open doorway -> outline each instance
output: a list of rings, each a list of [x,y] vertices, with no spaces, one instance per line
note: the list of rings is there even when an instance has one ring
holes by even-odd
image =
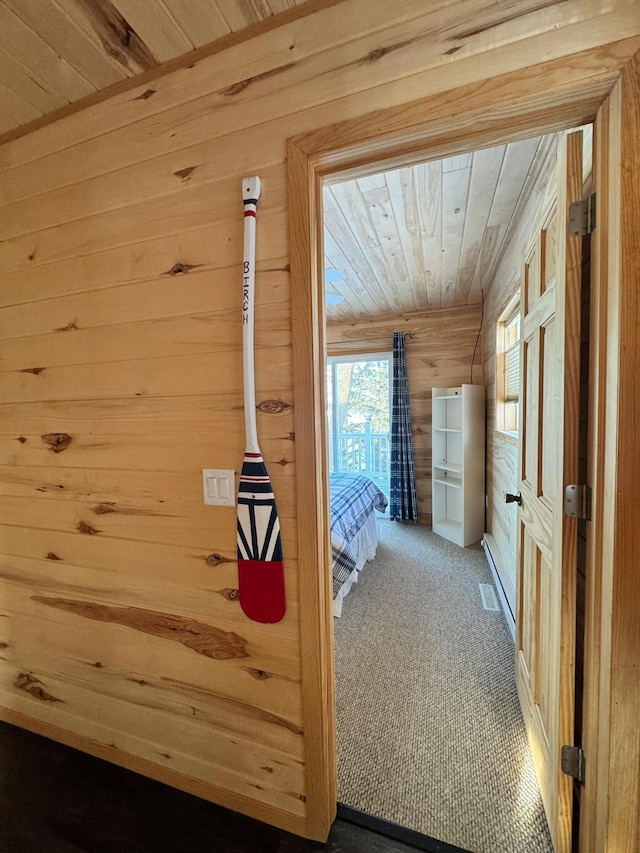
[[[368,348],[388,344],[391,328],[405,329],[416,345],[411,398],[414,404],[423,527],[406,529],[382,522],[379,558],[364,573],[335,632],[338,715],[338,797],[347,804],[469,850],[552,850],[515,689],[512,638],[495,602],[507,604],[504,588],[516,571],[516,517],[496,501],[497,493],[517,490],[518,431],[516,422],[496,423],[496,398],[501,360],[495,348],[506,307],[514,302],[525,233],[536,211],[555,163],[556,138],[552,135],[352,180],[346,189],[333,181],[325,187],[325,266],[343,275],[328,284],[327,352],[346,359],[345,350],[364,360]],[[493,545],[489,563],[480,547],[456,550],[432,534],[431,392],[435,387],[450,391],[466,383],[483,385],[488,396],[487,491],[478,497],[489,509],[486,527]],[[368,261],[368,281],[359,276],[352,302],[360,305],[353,313],[333,307],[347,299],[356,259]],[[440,217],[420,212],[423,200],[440,209]],[[361,308],[368,300],[388,308],[385,314]],[[514,402],[513,357],[507,403]],[[428,268],[427,253],[439,260],[437,272]],[[343,242],[335,223],[349,228]],[[435,650],[443,651],[442,663],[435,665]],[[424,727],[414,725],[423,714],[429,721]],[[475,688],[482,697],[479,705],[471,698]],[[425,785],[436,791],[435,799],[425,794]],[[393,570],[401,581],[388,584]],[[485,650],[472,662],[470,651]],[[401,644],[410,629],[406,652]],[[328,380],[328,398],[336,390]],[[414,775],[417,786],[405,783]],[[477,602],[467,595],[474,588]]]
[[[305,693],[305,729],[314,746],[306,763],[310,800],[309,830],[324,838],[336,811],[333,640],[330,589],[330,551],[326,533],[328,509],[324,383],[323,260],[320,249],[322,237],[322,178],[330,174],[364,173],[374,163],[391,167],[413,162],[421,150],[433,156],[449,156],[474,147],[494,145],[538,133],[553,133],[594,120],[594,180],[599,202],[597,239],[592,239],[593,256],[589,428],[589,463],[593,493],[591,537],[588,543],[587,608],[592,617],[585,639],[585,736],[588,759],[580,824],[580,849],[587,849],[600,836],[616,840],[624,818],[633,814],[632,803],[616,808],[615,820],[601,804],[613,802],[606,794],[627,777],[628,717],[622,708],[611,719],[612,698],[624,692],[626,673],[610,665],[622,655],[634,660],[633,603],[630,598],[611,599],[613,585],[631,589],[633,560],[628,537],[626,488],[633,489],[626,453],[634,454],[627,410],[618,409],[632,384],[633,364],[621,354],[633,351],[633,325],[623,322],[622,308],[633,319],[638,308],[632,283],[633,241],[631,230],[616,225],[633,221],[625,215],[636,201],[635,184],[623,180],[624,169],[635,178],[633,100],[635,67],[622,60],[611,78],[601,71],[595,75],[601,87],[595,96],[571,63],[549,88],[537,77],[532,95],[530,74],[524,72],[491,81],[491,85],[449,92],[445,100],[427,94],[410,109],[388,109],[364,123],[361,115],[287,141],[292,289],[297,461],[305,475],[297,481],[303,657],[308,661],[302,676]],[[565,781],[560,759],[562,745],[572,742],[573,666],[561,666],[557,674],[565,705],[551,740],[547,779],[559,785],[550,827],[558,853],[572,850],[572,780]],[[571,634],[563,604],[553,615],[566,637]],[[625,426],[611,440],[603,425],[611,423]],[[617,776],[604,760],[615,746]],[[618,369],[625,381],[608,382]],[[620,530],[620,535],[608,536],[610,529]],[[619,197],[623,183],[628,193]]]

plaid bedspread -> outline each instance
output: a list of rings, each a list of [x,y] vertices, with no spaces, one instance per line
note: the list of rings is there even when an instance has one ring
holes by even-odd
[[[356,566],[356,556],[351,543],[374,509],[384,511],[387,506],[387,499],[369,477],[359,475],[337,474],[330,476],[331,515],[331,539],[333,562],[333,593],[334,597]]]

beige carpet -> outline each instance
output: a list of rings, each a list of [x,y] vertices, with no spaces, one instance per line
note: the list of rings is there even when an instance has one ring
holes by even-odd
[[[367,565],[344,603],[343,617],[335,621],[339,801],[476,853],[550,853],[552,848],[535,777],[514,682],[514,647],[502,613],[483,609],[478,584],[494,582],[480,546],[463,550],[432,533],[428,528],[380,520],[381,542],[376,559]]]

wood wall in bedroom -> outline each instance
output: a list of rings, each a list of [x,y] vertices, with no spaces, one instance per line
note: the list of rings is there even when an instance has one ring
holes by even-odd
[[[433,387],[450,387],[472,382],[471,364],[473,359],[473,384],[483,384],[483,365],[480,304],[464,307],[386,316],[360,322],[333,323],[327,326],[327,355],[355,355],[365,353],[392,351],[393,332],[404,331],[410,397],[420,523],[431,524],[432,501],[431,496],[431,404]]]
[[[511,239],[489,288],[485,294],[485,307],[483,327],[483,366],[486,389],[486,492],[487,498],[486,523],[487,543],[498,572],[509,605],[514,616],[516,609],[517,515],[515,504],[505,504],[504,492],[515,493],[518,489],[518,434],[509,434],[501,429],[497,419],[496,398],[497,361],[496,354],[498,322],[521,286],[525,241],[548,182],[553,179],[557,153],[557,138],[550,137],[547,154]],[[590,125],[583,128],[583,160],[585,193],[591,179],[592,149],[592,129]]]
[[[497,334],[499,321],[521,287],[524,252],[524,244],[547,183],[552,177],[556,162],[557,140],[553,138],[544,162],[511,240],[485,296],[485,320],[483,326],[484,375],[486,388],[486,523],[487,543],[514,619],[516,611],[517,517],[517,504],[505,504],[505,492],[518,492],[518,464],[519,442],[517,430],[512,433],[503,431],[497,417]]]

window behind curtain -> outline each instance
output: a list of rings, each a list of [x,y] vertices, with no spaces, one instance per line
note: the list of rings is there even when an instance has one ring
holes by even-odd
[[[383,493],[388,497],[389,491],[389,453],[391,353],[377,353],[344,357],[330,357],[327,361],[327,408],[330,473],[364,474],[374,480]]]

